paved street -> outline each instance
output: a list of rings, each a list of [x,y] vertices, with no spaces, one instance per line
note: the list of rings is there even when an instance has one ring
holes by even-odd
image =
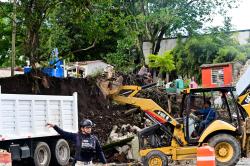
[[[182,162],[177,164],[176,162],[169,163],[169,166],[196,166],[196,162],[192,161],[188,161],[184,162],[184,161]],[[236,166],[250,166],[250,158],[244,158],[240,159],[240,160]],[[131,166],[136,166],[136,164],[114,164],[110,163],[109,166],[126,166],[131,165],[129,166],[133,165]],[[101,164],[97,164],[94,166],[101,166]]]
[[[250,158],[243,158],[238,162],[237,166],[249,166],[250,164]]]
[[[196,166],[196,162],[194,161],[184,161],[177,163],[178,162],[169,163],[170,166]],[[241,158],[237,165],[235,166],[250,166],[250,158]]]

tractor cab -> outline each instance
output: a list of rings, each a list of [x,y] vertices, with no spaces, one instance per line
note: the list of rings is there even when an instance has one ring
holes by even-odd
[[[241,133],[240,124],[241,120],[244,120],[244,113],[239,110],[234,95],[235,87],[217,87],[215,88],[204,88],[190,89],[184,90],[182,102],[181,114],[180,114],[183,121],[185,137],[188,143],[188,144],[192,144],[196,145],[205,141],[208,137],[208,136],[225,129],[225,130],[230,129],[227,131],[234,131],[234,130],[240,134]]]

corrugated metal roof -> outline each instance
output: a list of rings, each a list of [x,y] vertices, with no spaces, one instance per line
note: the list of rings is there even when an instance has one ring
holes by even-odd
[[[82,65],[85,65],[93,63],[100,63],[100,62],[104,63],[104,62],[100,60],[96,60],[94,61],[86,61],[74,62],[70,62],[66,65],[70,66],[75,65],[80,65],[78,66]]]
[[[237,61],[235,62],[227,62],[223,63],[209,64],[203,64],[200,66],[201,68],[214,67],[225,66],[230,64],[239,63],[241,63]]]

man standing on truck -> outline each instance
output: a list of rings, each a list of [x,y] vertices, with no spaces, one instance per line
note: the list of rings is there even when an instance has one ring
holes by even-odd
[[[95,136],[91,134],[92,130],[92,129],[95,125],[91,120],[87,119],[80,121],[80,131],[77,133],[72,133],[64,131],[56,125],[49,123],[47,125],[48,127],[52,127],[62,136],[66,139],[70,140],[75,143],[76,148],[75,159],[75,166],[92,166],[92,161],[95,154],[97,154],[100,160],[104,165],[105,166],[107,166],[107,162],[101,147],[99,141],[96,136]]]

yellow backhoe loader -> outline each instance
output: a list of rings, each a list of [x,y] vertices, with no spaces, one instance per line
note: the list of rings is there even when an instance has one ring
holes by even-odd
[[[122,86],[121,83],[114,86],[114,89],[105,82],[103,84],[100,80],[99,85],[100,89],[113,100],[121,104],[128,104],[137,107],[144,112],[147,117],[155,124],[151,126],[143,129],[139,134],[139,142],[140,148],[139,153],[142,158],[144,165],[153,166],[164,166],[168,165],[168,155],[174,160],[195,160],[198,147],[202,146],[202,144],[207,143],[215,149],[216,159],[216,164],[220,166],[226,166],[235,165],[239,160],[242,155],[248,155],[250,151],[250,94],[247,89],[235,100],[235,87],[229,87],[201,88],[195,89],[185,89],[182,94],[182,102],[180,106],[181,111],[178,118],[174,118],[157,104],[153,100],[149,99],[135,97],[138,92],[142,89],[152,85],[140,87],[141,86]],[[216,113],[215,119],[209,124],[205,128],[198,136],[193,134],[199,126],[200,121],[196,119],[202,119],[202,117],[198,117],[193,114],[191,110],[196,109],[202,109],[202,106],[207,99],[212,103],[212,107]]]

